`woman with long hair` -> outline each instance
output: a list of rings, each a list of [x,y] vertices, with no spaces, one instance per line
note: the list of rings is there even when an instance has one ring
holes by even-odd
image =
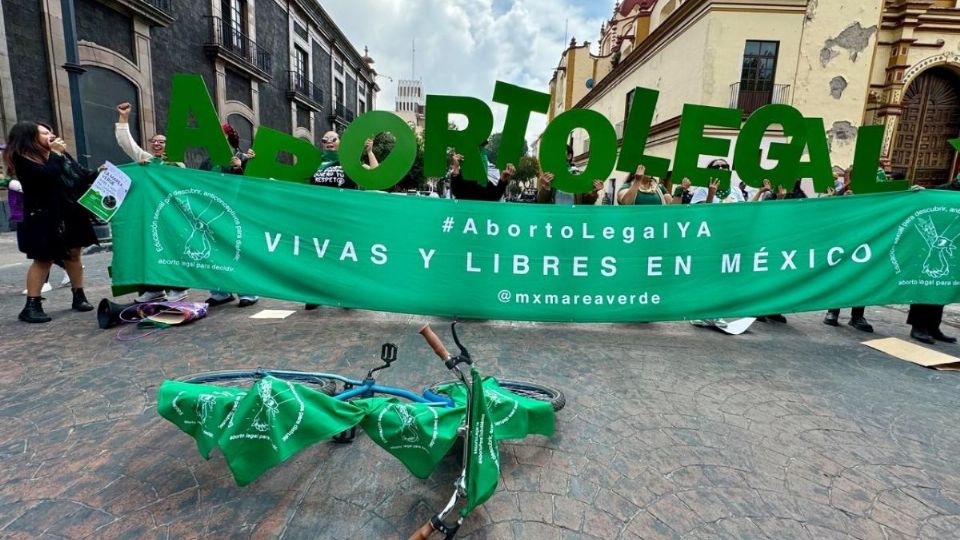
[[[67,165],[64,157],[65,145],[61,139],[52,137],[49,129],[34,122],[20,122],[13,127],[8,136],[4,157],[7,167],[19,180],[23,189],[24,218],[17,231],[19,249],[33,262],[27,272],[27,296],[26,305],[19,315],[20,320],[31,323],[43,323],[52,320],[42,308],[41,288],[55,259],[63,260],[73,287],[73,310],[90,312],[93,308],[86,299],[83,290],[83,272],[80,260],[80,248],[73,234],[67,232],[71,201],[63,180]]]

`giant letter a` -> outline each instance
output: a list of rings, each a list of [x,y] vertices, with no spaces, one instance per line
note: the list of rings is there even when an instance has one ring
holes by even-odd
[[[185,148],[202,148],[207,150],[210,159],[214,164],[224,166],[229,165],[232,155],[230,147],[223,132],[217,113],[201,76],[188,74],[176,74],[174,78],[166,133],[168,142],[166,148],[166,161],[183,162]],[[191,126],[191,113],[194,122]]]

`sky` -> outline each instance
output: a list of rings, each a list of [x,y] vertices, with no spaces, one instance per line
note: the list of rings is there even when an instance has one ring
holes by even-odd
[[[422,80],[426,94],[471,96],[481,99],[490,105],[495,117],[494,131],[501,131],[507,108],[491,101],[495,83],[499,80],[543,92],[549,92],[548,83],[570,38],[575,36],[578,42],[589,41],[595,45],[599,37],[601,23],[612,15],[614,0],[334,0],[323,2],[323,6],[356,49],[362,53],[365,45],[374,61],[381,90],[377,97],[377,109],[393,110],[397,80],[414,77]],[[526,137],[531,144],[546,126],[546,115],[533,114]],[[414,40],[416,52],[415,74],[412,60]]]

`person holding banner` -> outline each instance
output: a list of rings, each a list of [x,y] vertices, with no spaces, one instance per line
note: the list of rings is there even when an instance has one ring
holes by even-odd
[[[548,172],[541,175],[537,191],[537,203],[545,203],[565,205],[595,205],[599,198],[599,194],[604,190],[604,183],[600,180],[594,180],[593,184],[594,190],[589,193],[574,194],[558,191],[552,187],[552,181],[555,176],[553,173]],[[575,166],[572,146],[568,146],[566,155],[569,172],[576,174],[582,172]]]
[[[321,138],[323,153],[321,164],[309,182],[315,185],[357,190],[359,186],[344,173],[339,157],[340,137],[335,131],[328,131]],[[373,151],[373,138],[368,138],[365,143],[364,154],[368,162],[361,165],[365,169],[375,169],[380,165]]]
[[[115,128],[115,137],[119,146],[130,159],[141,164],[145,164],[155,160],[159,160],[166,164],[185,168],[185,164],[181,162],[167,162],[165,153],[166,141],[165,135],[156,132],[150,140],[150,152],[145,151],[134,140],[129,128],[129,115],[132,109],[131,103],[123,102],[116,107],[119,115]],[[163,287],[147,286],[140,289],[140,294],[134,301],[139,303],[162,300],[175,301],[183,301],[187,296],[187,289],[170,288],[167,292]]]
[[[485,147],[489,141],[481,143],[481,157],[484,163],[487,174],[487,181],[481,184],[471,180],[467,180],[462,176],[460,164],[464,157],[453,149],[451,157],[451,169],[450,173],[452,194],[455,199],[484,201],[495,202],[501,200],[516,170],[512,163],[508,163],[506,167],[502,172],[497,170],[494,164],[490,163]]]
[[[229,165],[219,167],[220,173],[236,175],[243,175],[248,161],[256,156],[255,152],[251,149],[244,151],[240,149],[240,137],[236,130],[228,123],[223,123],[222,128],[233,153]],[[229,292],[210,290],[206,303],[211,307],[222,305],[233,301],[237,297]],[[238,294],[239,298],[238,306],[242,308],[254,305],[259,301],[259,296],[247,294]],[[201,170],[209,171],[215,169],[209,158],[200,165]]]
[[[63,179],[67,162],[63,155],[66,149],[62,140],[53,136],[49,129],[34,122],[19,122],[11,129],[4,152],[4,160],[7,168],[20,182],[23,194],[24,218],[17,231],[18,248],[32,261],[26,276],[28,294],[24,308],[18,315],[19,320],[30,323],[44,323],[53,320],[43,311],[41,289],[55,259],[63,259],[72,282],[75,286],[73,308],[78,311],[88,311],[92,308],[83,295],[83,271],[79,256],[82,241],[78,242],[79,235],[66,229],[74,223],[68,216],[68,208],[71,203]]]
[[[680,203],[679,199],[675,200],[657,178],[645,175],[645,166],[641,164],[637,169],[635,174],[622,186],[618,193],[617,199],[619,204],[624,205],[660,205]]]

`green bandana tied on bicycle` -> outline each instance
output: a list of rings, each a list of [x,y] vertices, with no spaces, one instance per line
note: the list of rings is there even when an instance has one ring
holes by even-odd
[[[459,383],[441,386],[437,390],[453,399],[455,407],[440,407],[380,397],[341,401],[301,384],[266,376],[249,389],[165,381],[158,390],[158,413],[195,439],[201,455],[208,460],[213,449],[219,446],[238,485],[248,485],[270,468],[283,462],[308,446],[359,425],[371,439],[398,459],[418,478],[427,478],[451,448],[466,414],[467,390]],[[472,437],[467,469],[468,497],[463,516],[495,493],[499,475],[498,440],[522,438],[532,433],[550,436],[554,430],[554,413],[550,403],[523,397],[501,389],[494,378],[483,379],[472,369],[474,383],[472,388],[474,413],[470,426]]]

